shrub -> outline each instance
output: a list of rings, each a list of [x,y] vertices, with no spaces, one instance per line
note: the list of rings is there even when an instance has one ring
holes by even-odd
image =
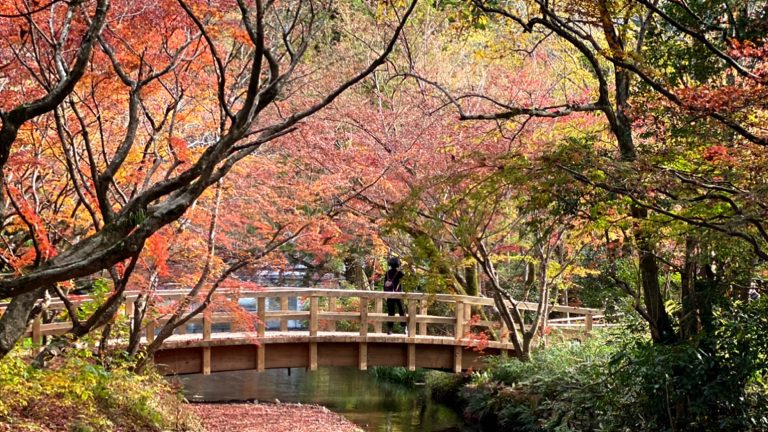
[[[133,374],[128,368],[119,366],[109,370],[95,363],[87,351],[74,351],[57,360],[49,369],[37,369],[27,364],[19,353],[13,353],[5,357],[0,364],[0,425],[5,424],[13,430],[38,430],[42,426],[52,430],[103,431],[116,430],[129,431],[194,430],[198,428],[193,418],[182,411],[183,400],[161,376],[153,372],[142,375]]]
[[[427,371],[423,369],[417,369],[414,371],[410,371],[406,368],[402,367],[373,367],[368,370],[376,379],[399,384],[410,386],[425,382]]]
[[[750,304],[734,303],[718,309],[713,333],[699,335],[697,339],[674,345],[659,345],[638,334],[626,330],[599,334],[583,343],[563,342],[534,353],[530,362],[524,363],[511,359],[495,358],[486,371],[474,374],[470,383],[457,392],[466,416],[476,421],[489,422],[514,430],[541,431],[768,431],[768,331],[768,299]]]

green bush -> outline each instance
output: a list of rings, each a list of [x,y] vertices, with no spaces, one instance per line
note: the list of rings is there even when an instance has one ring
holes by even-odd
[[[457,406],[459,403],[458,396],[461,389],[468,381],[467,377],[460,374],[456,374],[436,371],[430,371],[426,376],[426,385],[431,397],[435,400],[450,406]]]
[[[656,345],[643,340],[627,344],[614,355],[609,365],[609,393],[620,397],[610,399],[614,423],[618,425],[641,423],[646,430],[757,431],[768,430],[768,386],[765,379],[768,367],[768,300],[750,304],[736,303],[719,309],[716,314],[716,325],[713,333],[701,335],[697,340],[670,346]]]
[[[411,371],[403,367],[372,367],[368,371],[377,379],[389,382],[411,386],[416,384],[425,382],[427,371],[423,369],[418,369]]]
[[[524,363],[511,359],[494,359],[486,371],[474,374],[470,383],[457,392],[466,417],[482,422],[522,431],[768,431],[768,300],[750,304],[734,303],[717,311],[715,330],[694,340],[674,345],[654,344],[642,336],[626,331],[599,334],[583,343],[563,342],[533,353],[532,361]]]
[[[37,369],[27,364],[19,353],[13,353],[5,357],[0,364],[0,424],[10,425],[13,430],[38,430],[40,425],[55,425],[54,430],[64,427],[74,431],[86,431],[90,430],[107,431],[113,430],[130,431],[193,430],[198,428],[194,419],[183,410],[183,401],[162,377],[152,372],[142,375],[135,374],[125,367],[118,367],[108,370],[93,361],[88,351],[73,351],[55,362],[49,369]]]

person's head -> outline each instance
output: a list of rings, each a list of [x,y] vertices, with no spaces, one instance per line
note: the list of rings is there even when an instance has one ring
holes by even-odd
[[[396,257],[392,257],[388,259],[388,264],[390,268],[397,269],[400,265],[400,260]]]

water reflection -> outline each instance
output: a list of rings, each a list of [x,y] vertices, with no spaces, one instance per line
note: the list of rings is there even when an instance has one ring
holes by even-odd
[[[208,376],[198,375],[181,376],[187,398],[192,401],[231,401],[256,400],[270,402],[277,400],[282,402],[319,404],[341,414],[369,432],[470,432],[474,430],[462,424],[460,416],[447,407],[429,399],[422,388],[415,389],[376,380],[371,374],[351,368],[329,368],[310,373],[304,369],[291,369],[269,370],[261,373],[246,371],[215,373]]]

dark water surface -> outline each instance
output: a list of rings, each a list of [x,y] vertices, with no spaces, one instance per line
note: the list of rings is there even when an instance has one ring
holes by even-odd
[[[431,400],[425,393],[423,387],[410,388],[377,380],[371,373],[351,368],[325,368],[314,372],[298,369],[289,369],[268,370],[264,372],[246,371],[215,373],[207,376],[199,375],[188,375],[180,377],[183,383],[186,397],[191,401],[237,401],[254,400],[269,402],[277,400],[281,402],[315,404],[322,405],[335,412],[341,414],[368,432],[472,432],[477,430],[465,425],[459,415],[447,407]]]

